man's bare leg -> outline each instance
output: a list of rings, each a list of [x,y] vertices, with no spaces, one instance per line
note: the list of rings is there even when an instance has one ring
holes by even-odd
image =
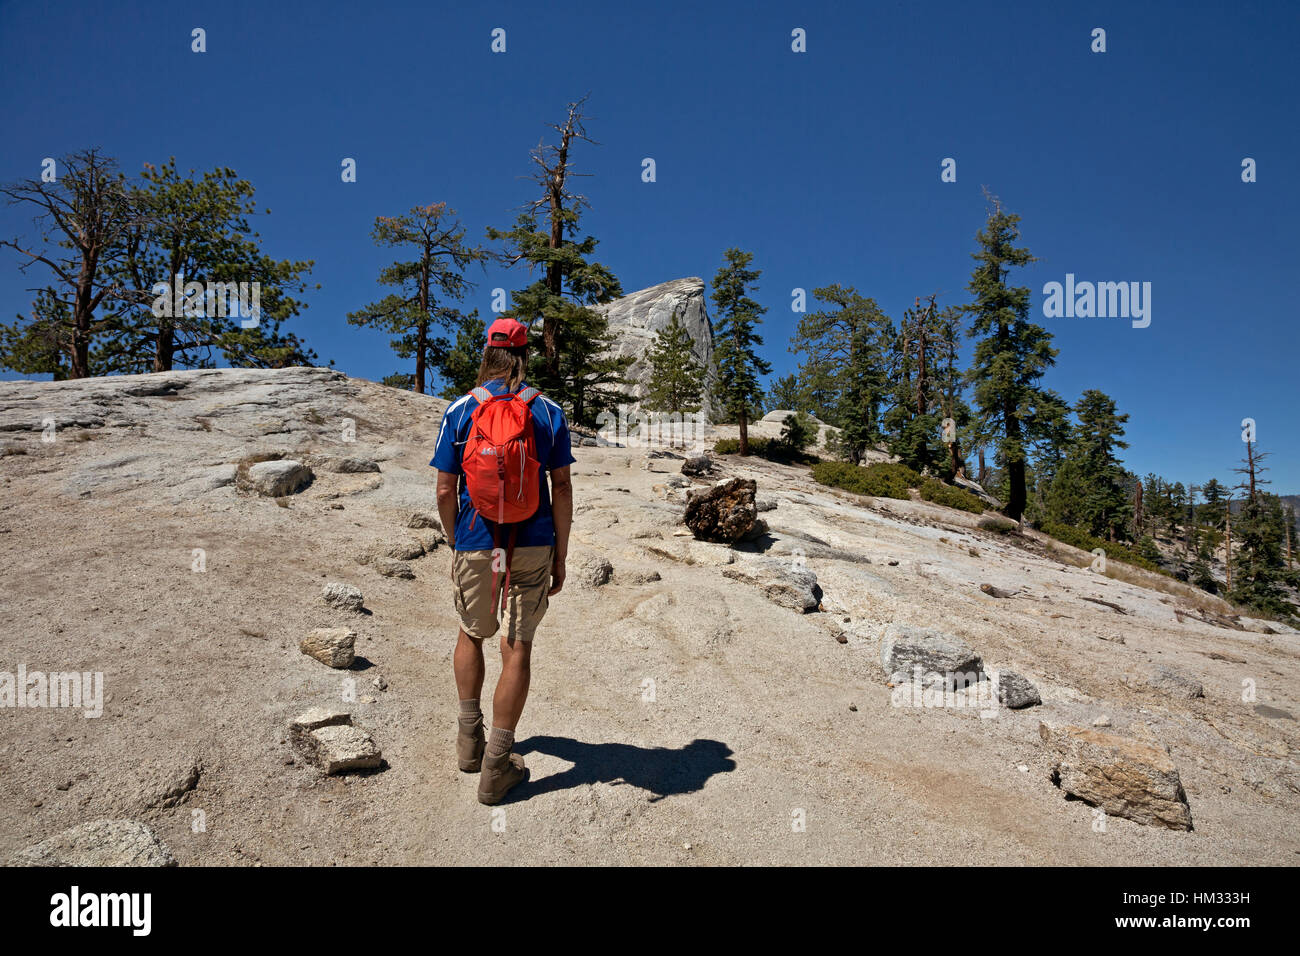
[[[482,757],[485,746],[485,735],[479,698],[484,680],[484,662],[481,639],[472,639],[461,628],[453,655],[453,667],[459,702],[457,749],[458,765],[463,772],[477,772],[481,769]]]
[[[527,776],[523,758],[511,752],[515,730],[527,697],[530,680],[530,663],[531,643],[518,640],[511,640],[503,633],[501,640],[502,670],[494,695],[492,728],[487,740],[482,765],[478,795],[479,801],[486,804],[498,803],[511,788]]]
[[[509,730],[513,734],[524,708],[530,685],[530,663],[531,643],[518,640],[509,640],[504,633],[501,638],[502,672],[496,687],[493,704],[493,729]]]
[[[482,640],[470,638],[462,628],[458,633],[458,637],[453,657],[453,666],[458,696],[461,700],[480,699],[484,678],[485,668],[482,647]]]

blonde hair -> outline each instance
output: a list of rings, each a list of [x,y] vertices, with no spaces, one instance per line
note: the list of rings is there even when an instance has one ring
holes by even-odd
[[[518,390],[524,380],[527,362],[527,347],[510,348],[497,346],[485,346],[475,385],[482,385],[486,382],[496,379],[503,379],[507,391],[513,392]]]

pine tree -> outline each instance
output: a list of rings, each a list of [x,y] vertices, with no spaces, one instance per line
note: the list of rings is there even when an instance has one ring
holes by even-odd
[[[1025,509],[1027,498],[1027,443],[1032,441],[1040,423],[1030,413],[1040,392],[1037,383],[1058,354],[1051,346],[1051,334],[1029,321],[1030,289],[1008,286],[1008,269],[1026,266],[1035,259],[1026,248],[1017,248],[1019,216],[1004,212],[998,199],[989,196],[992,204],[985,228],[976,235],[981,250],[973,255],[978,263],[968,287],[976,301],[965,309],[973,315],[971,334],[978,337],[969,376],[982,426],[996,437],[999,464],[1005,469],[1008,487],[1005,513],[1018,521]]]
[[[893,364],[895,375],[894,404],[884,415],[884,423],[890,435],[889,450],[905,464],[918,471],[935,471],[943,457],[940,444],[936,440],[942,433],[942,416],[939,412],[937,370],[941,362],[942,331],[934,296],[924,304],[918,297],[913,308],[905,311],[893,343]]]
[[[268,211],[258,211],[253,186],[228,167],[181,176],[174,158],[159,166],[146,163],[138,184],[132,187],[132,201],[140,216],[126,237],[126,253],[112,273],[130,307],[109,335],[99,361],[105,372],[137,372],[214,367],[218,355],[233,366],[274,367],[312,363],[316,356],[294,335],[280,333],[281,324],[306,308],[293,294],[303,292],[312,262],[277,261],[265,255],[251,219]],[[202,284],[203,293],[196,296],[190,283]]]
[[[414,391],[425,394],[431,367],[451,349],[446,339],[434,336],[435,326],[450,330],[462,326],[466,316],[450,302],[460,302],[476,285],[465,278],[465,269],[474,262],[484,266],[491,255],[484,249],[465,242],[466,228],[454,218],[455,213],[444,201],[416,207],[401,216],[377,216],[371,235],[377,246],[409,251],[415,258],[396,262],[380,270],[379,283],[399,290],[346,316],[352,325],[378,329],[392,336],[390,344],[397,356],[406,359],[414,357]]]
[[[33,179],[1,186],[0,195],[33,211],[34,238],[0,240],[0,245],[14,249],[23,260],[18,269],[23,272],[38,264],[49,270],[49,277],[40,287],[32,314],[7,327],[1,357],[9,368],[41,366],[50,373],[66,370],[66,378],[82,378],[104,372],[92,367],[92,353],[106,334],[120,328],[118,314],[126,304],[115,272],[126,252],[125,238],[137,225],[139,217],[132,192],[113,159],[101,155],[95,148],[73,153],[59,160],[56,180]]]
[[[1217,528],[1222,524],[1224,515],[1226,511],[1226,493],[1222,484],[1212,477],[1204,485],[1201,489],[1205,502],[1200,506],[1198,515],[1200,523],[1212,528]]]
[[[794,411],[807,411],[807,398],[795,374],[787,374],[776,379],[768,390],[767,397],[767,403],[773,409],[788,409]]]
[[[590,235],[578,239],[582,211],[591,207],[586,197],[571,191],[570,179],[583,174],[575,173],[570,154],[579,141],[597,145],[587,134],[583,120],[585,98],[568,104],[565,122],[551,126],[559,135],[558,144],[539,144],[530,154],[536,170],[532,180],[542,194],[523,208],[511,230],[487,229],[488,238],[506,243],[505,263],[523,263],[541,273],[537,281],[511,294],[513,309],[525,324],[541,319],[541,346],[534,354],[528,380],[569,409],[577,423],[592,425],[601,411],[631,398],[619,388],[628,382],[623,374],[633,358],[612,356],[607,352],[612,339],[605,316],[589,306],[610,301],[623,293],[619,282],[605,266],[590,260],[599,242]]]
[[[762,272],[749,267],[754,256],[737,248],[731,248],[724,253],[725,263],[714,276],[712,299],[716,307],[717,323],[718,394],[724,408],[739,424],[739,454],[748,455],[748,423],[752,405],[762,402],[763,393],[758,376],[770,373],[770,364],[758,357],[756,349],[764,343],[755,330],[766,310],[749,296]]]
[[[938,411],[943,419],[952,421],[951,440],[945,436],[943,440],[948,452],[947,477],[965,477],[966,465],[961,448],[971,446],[979,437],[973,425],[971,410],[964,397],[964,377],[957,367],[963,324],[961,318],[963,310],[950,305],[938,313],[937,322],[939,339],[936,354],[938,365],[936,371]]]
[[[695,357],[691,337],[675,311],[668,325],[658,333],[648,355],[650,370],[647,395],[641,403],[647,410],[670,413],[694,413],[700,410],[705,382],[705,369]]]
[[[477,372],[481,363],[486,335],[485,324],[475,308],[470,314],[461,317],[455,330],[456,337],[454,343],[443,340],[437,341],[433,354],[432,363],[444,385],[440,393],[442,398],[453,399],[469,392],[477,383]]]
[[[1236,487],[1244,493],[1241,509],[1231,523],[1237,542],[1236,553],[1230,558],[1234,581],[1227,596],[1231,600],[1265,613],[1289,618],[1296,614],[1296,606],[1286,599],[1281,544],[1284,534],[1282,505],[1277,496],[1262,491],[1261,486],[1270,483],[1261,476],[1267,469],[1260,464],[1269,455],[1259,453],[1253,441],[1247,440],[1246,459],[1235,471],[1243,476],[1243,481]]]
[[[1129,515],[1128,497],[1123,487],[1124,473],[1116,454],[1117,450],[1129,447],[1122,439],[1128,414],[1119,414],[1114,400],[1099,390],[1089,389],[1084,392],[1075,407],[1077,422],[1071,456],[1080,465],[1082,482],[1087,486],[1084,510],[1087,529],[1093,534],[1114,541],[1118,532],[1126,525]]]
[[[855,289],[835,284],[813,290],[814,299],[834,307],[802,316],[791,342],[790,352],[805,357],[799,368],[799,384],[815,417],[839,429],[838,445],[850,459],[858,460],[865,450],[883,438],[882,408],[890,393],[888,357],[893,336],[893,324],[872,299],[860,295]]]

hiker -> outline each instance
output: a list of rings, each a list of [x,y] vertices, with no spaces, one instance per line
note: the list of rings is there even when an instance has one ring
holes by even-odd
[[[550,598],[562,589],[572,516],[571,447],[568,426],[560,407],[525,384],[527,328],[511,317],[496,319],[489,329],[475,389],[449,406],[443,417],[431,465],[438,470],[436,502],[453,552],[452,577],[455,606],[461,623],[452,662],[460,705],[456,749],[460,771],[481,772],[477,796],[483,804],[496,804],[526,775],[524,758],[511,752],[516,728],[529,690],[531,645]],[[491,734],[485,738],[480,698],[484,677],[483,641],[501,629],[502,670],[493,699]]]

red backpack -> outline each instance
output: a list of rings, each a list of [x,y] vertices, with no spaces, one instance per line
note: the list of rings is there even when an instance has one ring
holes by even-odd
[[[468,496],[477,514],[494,523],[493,601],[496,608],[501,526],[510,525],[505,568],[505,581],[500,593],[500,610],[505,611],[510,579],[510,567],[518,523],[531,517],[538,509],[540,464],[538,460],[531,403],[540,393],[534,387],[495,396],[480,385],[469,393],[480,402],[472,415],[470,432],[463,451],[462,464]]]

